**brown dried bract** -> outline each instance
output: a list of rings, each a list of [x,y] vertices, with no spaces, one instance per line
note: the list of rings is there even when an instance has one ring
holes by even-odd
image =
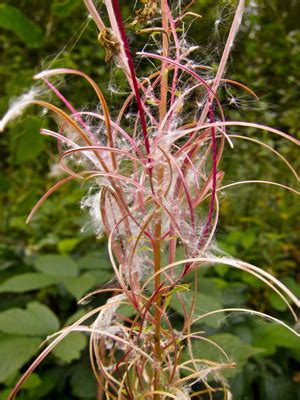
[[[116,38],[112,30],[108,28],[103,28],[100,32],[98,36],[98,39],[101,44],[104,48],[106,53],[105,60],[107,62],[109,62],[113,57],[114,56],[118,54],[120,48],[120,44],[118,40]]]
[[[155,16],[157,12],[157,8],[158,8],[156,0],[140,0],[145,4],[143,9],[138,9],[136,12],[136,16],[133,25],[138,24],[142,25],[151,22]]]

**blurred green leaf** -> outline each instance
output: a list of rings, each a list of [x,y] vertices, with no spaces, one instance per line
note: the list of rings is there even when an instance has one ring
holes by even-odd
[[[237,282],[233,282],[235,283],[229,283],[223,288],[222,293],[223,302],[226,307],[239,307],[245,304],[249,296],[248,295],[248,289],[247,285]]]
[[[241,341],[238,337],[228,333],[221,333],[209,337],[209,339],[218,345],[224,350],[228,357],[230,361],[233,361],[237,364],[235,369],[228,369],[224,371],[224,376],[228,378],[233,376],[241,372],[241,370],[249,358],[261,352],[262,350],[258,348],[253,347],[250,345]],[[211,344],[205,341],[198,340],[193,342],[193,353],[195,358],[204,359],[217,362],[221,362],[226,363],[228,361],[222,352],[218,348]]]
[[[214,269],[216,272],[220,277],[224,277],[226,274],[230,269],[230,267],[226,265],[220,264],[215,264],[214,267]],[[230,254],[232,255],[236,252],[232,252]]]
[[[52,4],[52,13],[61,17],[68,17],[73,11],[73,10],[81,4],[81,0],[54,0]]]
[[[123,316],[127,317],[131,317],[131,318],[136,315],[137,311],[136,310],[132,305],[126,304],[122,304],[118,307],[117,312],[117,313]]]
[[[92,288],[96,285],[95,279],[92,275],[87,273],[77,277],[69,277],[65,279],[63,283],[66,289],[78,300]]]
[[[4,192],[4,193],[8,190],[9,186],[9,183],[7,177],[2,173],[0,173],[0,192]]]
[[[82,269],[93,270],[93,269],[97,270],[101,270],[105,269],[106,270],[110,270],[112,269],[111,264],[107,257],[105,253],[100,253],[96,252],[98,253],[91,253],[84,256],[80,258],[77,262],[77,264],[81,270]]]
[[[281,325],[273,323],[261,322],[258,324],[256,324],[253,330],[253,342],[254,346],[258,346],[264,349],[263,357],[273,354],[280,347],[292,350],[292,356],[300,362],[300,338],[287,329]]]
[[[269,374],[264,374],[262,378],[263,382],[263,386],[262,395],[264,399],[279,400],[285,399],[290,400],[299,399],[300,392],[299,387],[296,394],[295,386],[292,380],[289,376],[273,376]]]
[[[0,382],[3,382],[8,376],[17,371],[35,355],[39,350],[39,345],[41,344],[41,340],[37,338],[22,337],[6,336],[0,336]]]
[[[285,277],[282,279],[282,283],[284,283],[299,299],[300,297],[300,286],[299,282],[296,282],[296,280],[290,277]]]
[[[11,392],[11,389],[5,389],[7,390],[3,390],[1,394],[0,392],[0,400],[7,400]]]
[[[66,382],[66,378],[61,369],[57,364],[54,368],[50,364],[45,371],[41,372],[39,376],[42,382],[41,384],[35,388],[31,388],[28,392],[28,399],[26,396],[26,400],[37,399],[46,399],[51,391],[56,389],[62,386]],[[52,400],[53,397],[50,395]]]
[[[222,304],[220,299],[215,298],[208,295],[197,292],[196,295],[194,317],[197,317],[205,314],[211,311],[214,311],[222,308]],[[184,310],[181,304],[182,300],[188,314],[191,307],[192,301],[195,295],[195,291],[190,291],[188,292],[181,292],[183,293],[173,295],[169,305],[180,315],[184,315]],[[218,313],[218,314],[210,316],[200,320],[199,323],[204,323],[208,325],[208,326],[217,327],[219,326],[219,322],[223,317],[223,313]]]
[[[280,311],[282,312],[287,310],[287,306],[281,298],[274,292],[270,290],[269,292],[268,290],[267,296],[266,296],[271,306],[274,310]]]
[[[85,347],[87,343],[87,339],[84,335],[80,333],[76,333],[72,332],[57,345],[53,350],[53,354],[63,362],[66,363],[70,363],[75,360],[79,359],[82,351]]]
[[[29,117],[25,119],[27,120],[17,124],[11,129],[11,134],[15,136],[15,142],[13,145],[14,157],[14,161],[16,164],[20,164],[26,161],[31,161],[36,160],[36,158],[40,153],[44,151],[46,144],[46,138],[39,133],[40,129],[42,126],[42,122],[41,118],[35,117]]]
[[[23,383],[22,388],[23,389],[25,389],[30,390],[35,389],[42,384],[42,381],[40,377],[37,373],[31,373],[27,380]]]
[[[259,279],[251,274],[250,274],[246,272],[242,272],[241,275],[241,280],[250,286],[257,289],[264,288],[265,286],[264,282],[263,282]]]
[[[23,14],[20,10],[15,7],[11,6],[7,4],[0,4],[0,27],[11,31],[18,35],[21,40],[25,43],[27,47],[32,48],[37,48],[42,46],[44,42],[43,34],[39,26],[37,25]]]
[[[240,236],[240,241],[244,249],[248,249],[252,247],[257,239],[257,234],[254,230],[250,229],[243,231],[241,237]]]
[[[69,238],[67,239],[63,239],[59,241],[57,247],[58,247],[58,251],[63,254],[68,254],[74,250],[81,240],[80,238]]]
[[[78,268],[76,264],[71,257],[64,255],[49,254],[40,256],[35,260],[34,265],[37,270],[44,273],[59,279],[63,279],[67,277],[74,277],[78,275]]]
[[[24,274],[20,274],[12,277],[8,279],[0,285],[0,293],[10,292],[15,293],[19,293],[26,292],[43,288],[54,284],[58,281],[55,277],[41,273],[26,273]]]
[[[78,320],[80,318],[84,316],[87,312],[85,309],[79,309],[73,314],[69,316],[64,325],[64,326],[68,326],[72,324]]]
[[[199,277],[198,278],[198,292],[205,294],[218,299],[220,301],[222,301],[222,293],[220,289],[222,289],[228,285],[228,282],[220,278],[212,278],[205,276],[201,276]]]
[[[0,331],[5,333],[17,335],[40,336],[44,336],[53,333],[59,329],[59,321],[55,314],[47,307],[41,303],[33,302],[27,305],[26,309],[14,308],[4,311],[0,313]]]
[[[112,270],[102,269],[104,270],[90,270],[88,273],[88,275],[93,276],[95,283],[98,286],[105,284],[106,284],[112,280],[116,279],[114,278]]]
[[[71,375],[71,382],[70,380],[71,386],[72,394],[77,397],[81,399],[90,398],[95,399],[97,395],[97,383],[94,377],[91,369],[90,364],[79,362],[73,369]]]

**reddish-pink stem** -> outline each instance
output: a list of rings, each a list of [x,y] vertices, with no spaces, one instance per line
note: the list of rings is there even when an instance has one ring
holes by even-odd
[[[138,108],[144,139],[145,147],[149,159],[150,157],[150,146],[148,134],[147,130],[147,126],[142,103],[139,91],[139,89],[134,66],[129,46],[127,37],[122,20],[122,18],[118,2],[118,0],[113,0],[113,6],[117,22],[121,36],[123,41],[125,53],[127,57],[129,67],[133,85],[134,90]]]

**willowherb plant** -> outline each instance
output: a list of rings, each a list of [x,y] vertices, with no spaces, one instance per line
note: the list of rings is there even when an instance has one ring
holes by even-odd
[[[286,164],[299,182],[299,177],[289,161],[274,149],[256,139],[230,133],[230,127],[252,128],[269,132],[299,145],[296,139],[278,130],[255,123],[226,120],[217,92],[225,84],[234,85],[256,97],[252,91],[241,83],[224,78],[227,61],[243,16],[244,0],[239,1],[222,55],[216,71],[208,65],[202,65],[192,60],[191,56],[198,48],[187,44],[185,18],[191,16],[197,20],[200,16],[190,11],[193,0],[184,7],[180,1],[156,0],[143,0],[129,27],[140,34],[151,37],[151,52],[144,50],[134,53],[130,48],[120,10],[117,0],[105,0],[101,15],[92,0],[83,0],[99,31],[99,40],[106,50],[106,61],[114,63],[123,71],[131,91],[112,116],[100,87],[82,71],[63,68],[43,71],[34,77],[44,82],[63,103],[61,109],[46,101],[29,98],[33,92],[24,96],[18,104],[13,106],[1,121],[1,128],[31,103],[50,110],[59,122],[57,131],[42,129],[41,134],[50,136],[57,140],[61,167],[67,175],[43,196],[30,213],[29,221],[45,199],[59,187],[74,179],[90,183],[91,190],[81,204],[91,212],[98,234],[105,234],[108,239],[108,248],[115,279],[114,287],[104,287],[84,297],[80,302],[85,302],[93,295],[109,292],[111,296],[106,304],[89,312],[75,323],[54,335],[51,342],[27,370],[8,398],[13,399],[28,376],[59,342],[72,331],[90,333],[90,355],[92,367],[99,384],[99,398],[114,399],[191,399],[206,393],[212,398],[215,390],[208,383],[212,378],[218,381],[225,400],[231,398],[229,387],[221,372],[236,365],[221,347],[205,336],[205,332],[194,331],[193,325],[215,314],[235,311],[252,314],[277,322],[296,334],[287,324],[257,311],[238,308],[217,310],[197,316],[194,311],[195,299],[188,305],[184,300],[185,292],[198,285],[197,271],[203,267],[224,264],[257,277],[276,292],[286,304],[297,322],[294,306],[299,307],[299,301],[293,293],[273,276],[257,267],[222,254],[213,242],[219,211],[218,193],[231,186],[246,183],[264,183],[278,186],[299,194],[296,190],[280,183],[265,181],[236,182],[222,187],[223,171],[218,169],[226,143],[233,148],[232,138],[251,140],[268,148]],[[99,109],[95,111],[77,111],[51,81],[52,76],[63,75],[78,75],[87,81],[99,99]],[[210,346],[215,346],[224,360],[220,362],[195,358],[191,342],[196,340],[204,341]],[[180,331],[173,328],[168,307],[172,298],[176,299],[184,314],[184,320]],[[138,77],[135,65],[135,58],[150,60],[152,69],[146,76]],[[199,381],[207,388],[198,393],[196,388]],[[131,308],[130,314],[122,312],[124,305]],[[84,325],[92,316],[95,321],[90,325]]]

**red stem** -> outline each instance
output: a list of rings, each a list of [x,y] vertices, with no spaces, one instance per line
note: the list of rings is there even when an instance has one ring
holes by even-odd
[[[148,161],[150,161],[150,145],[148,135],[146,122],[142,103],[141,99],[133,62],[131,54],[129,47],[128,41],[124,27],[120,10],[118,0],[113,0],[112,2],[116,19],[124,46],[125,54],[126,54],[131,76],[139,113],[140,117],[141,123],[144,139],[145,146],[148,157]]]

